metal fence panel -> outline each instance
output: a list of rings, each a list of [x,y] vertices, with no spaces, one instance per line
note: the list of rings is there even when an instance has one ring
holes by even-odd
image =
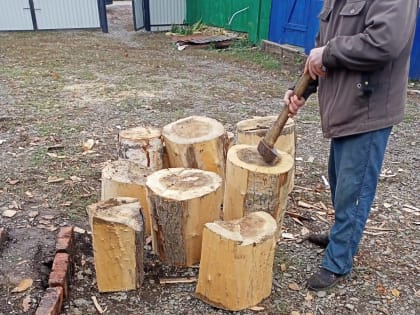
[[[38,29],[42,30],[51,29],[62,29],[85,28],[99,28],[100,24],[98,2],[97,0],[34,0],[35,11]]]
[[[28,0],[0,0],[0,31],[12,31],[33,30],[33,24]]]
[[[149,8],[151,31],[161,31],[170,29],[172,25],[177,25],[185,23],[186,15],[186,0],[149,0]]]

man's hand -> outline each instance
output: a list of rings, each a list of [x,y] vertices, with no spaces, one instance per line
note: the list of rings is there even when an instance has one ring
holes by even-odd
[[[326,75],[326,70],[322,63],[322,57],[325,46],[315,48],[311,50],[306,62],[304,70],[304,73],[309,73],[312,79],[314,80],[318,77],[325,77]]]
[[[306,100],[303,97],[299,98],[295,95],[293,90],[287,90],[284,96],[284,102],[289,108],[289,116],[292,117],[297,113],[301,106],[302,107],[304,105]]]

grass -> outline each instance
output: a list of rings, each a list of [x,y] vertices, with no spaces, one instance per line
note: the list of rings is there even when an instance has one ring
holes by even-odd
[[[243,38],[233,42],[231,46],[223,50],[216,50],[221,54],[232,56],[241,61],[249,62],[257,65],[261,67],[266,70],[278,70],[282,65],[281,61],[275,57],[271,55],[264,52],[258,47],[253,46],[246,38]]]

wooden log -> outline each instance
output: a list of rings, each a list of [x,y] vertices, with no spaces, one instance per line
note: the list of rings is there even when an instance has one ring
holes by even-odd
[[[144,275],[143,266],[143,248],[144,244],[143,225],[143,219],[140,210],[140,205],[136,199],[132,198],[118,198],[108,200],[97,204],[96,208],[91,210],[92,228],[92,234],[94,258],[98,288],[100,292],[106,292],[125,291],[138,289],[142,285]]]
[[[226,154],[229,142],[226,130],[217,120],[206,117],[196,116],[190,116],[164,126],[162,132],[168,156],[170,167],[175,168],[179,167],[186,168],[195,168],[214,172],[224,179]]]
[[[102,169],[101,186],[101,200],[105,200],[118,197],[130,197],[137,198],[140,203],[145,223],[146,234],[150,236],[151,232],[150,214],[146,194],[146,178],[153,172],[151,169],[142,167],[138,164],[130,160],[117,160],[105,164],[104,168]]]
[[[237,132],[238,144],[258,145],[258,144],[276,120],[277,116],[267,116],[265,117],[256,117],[238,122],[236,126],[237,128]],[[282,132],[274,145],[275,149],[289,153],[295,162],[296,146],[296,142],[295,123],[293,119],[289,118]],[[292,166],[291,173],[288,177],[288,181],[287,185],[289,194],[293,190],[295,173],[295,167]]]
[[[220,218],[223,197],[222,180],[216,173],[196,169],[174,168],[157,171],[149,176],[146,183],[152,226],[152,245],[155,252],[165,264],[180,266],[190,266],[199,262],[201,251],[202,230],[205,223],[214,221]]]
[[[256,146],[244,145],[235,145],[228,151],[225,190],[223,206],[223,216],[224,220],[229,220],[238,219],[253,211],[264,211],[270,213],[275,219],[277,223],[281,222],[286,208],[288,189],[286,185],[290,170],[293,166],[293,161],[290,155],[282,151],[278,151],[281,156],[280,161],[273,165],[268,164],[264,161],[258,152]]]
[[[196,290],[196,296],[212,306],[233,311],[241,310],[255,305],[270,295],[272,283],[272,274],[275,248],[276,244],[276,234],[277,226],[274,218],[265,212],[254,212],[238,220],[228,221],[219,221],[205,224],[203,232],[203,241],[199,275]]]
[[[163,144],[161,134],[161,129],[159,128],[148,126],[143,127],[136,127],[121,131],[118,137],[118,159],[128,159],[146,168],[149,168],[153,170],[157,170],[162,169],[163,163]]]

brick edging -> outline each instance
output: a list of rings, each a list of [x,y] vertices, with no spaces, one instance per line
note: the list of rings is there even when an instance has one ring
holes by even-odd
[[[74,227],[62,227],[59,231],[56,242],[54,259],[51,273],[50,274],[48,282],[49,286],[42,297],[37,309],[35,315],[59,315],[64,301],[68,296],[68,286],[72,275],[73,269],[72,267],[74,251]]]

